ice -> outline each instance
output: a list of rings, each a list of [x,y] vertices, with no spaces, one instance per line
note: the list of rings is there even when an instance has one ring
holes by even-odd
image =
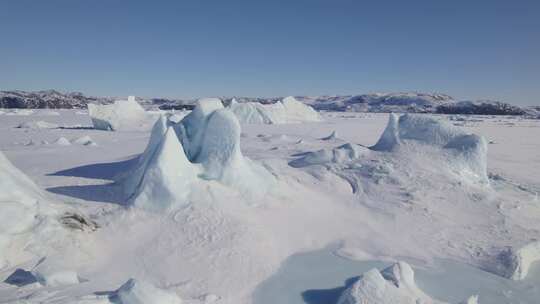
[[[209,116],[216,110],[224,108],[221,100],[214,98],[206,98],[204,99],[198,100],[197,104],[193,111],[185,117],[180,123],[175,126],[175,130],[177,133],[185,150],[186,154],[190,160],[196,159],[200,151],[204,133],[207,128],[206,126]]]
[[[334,163],[341,164],[351,162],[358,159],[362,157],[370,154],[370,150],[368,148],[355,144],[347,143],[332,149],[323,149],[318,151],[312,152],[307,152],[304,156],[299,159],[292,161],[291,164],[296,167],[302,167],[312,165],[320,165]]]
[[[96,146],[97,144],[93,141],[91,137],[87,135],[80,137],[74,140],[73,139],[73,143],[87,146]]]
[[[139,157],[136,165],[125,173],[123,172],[114,179],[123,185],[123,192],[126,197],[133,195],[136,191],[137,186],[141,183],[142,178],[150,160],[158,148],[162,141],[168,126],[166,117],[161,114],[152,127],[150,138],[144,151]]]
[[[199,176],[206,180],[217,180],[223,184],[234,188],[251,198],[265,194],[268,188],[274,181],[273,176],[265,169],[243,156],[240,147],[240,140],[241,128],[237,118],[230,110],[224,109],[219,99],[204,99],[199,101],[197,107],[177,125],[170,126],[164,135],[161,135],[167,124],[165,117],[160,118],[154,126],[149,142],[145,151],[140,157],[136,168],[129,173],[130,178],[124,183],[124,192],[133,194],[133,205],[150,210],[166,210],[172,206],[177,207],[188,203],[192,184],[199,181]],[[178,140],[177,131],[183,139],[182,143]],[[185,153],[191,150],[191,154]]]
[[[511,248],[502,252],[499,256],[499,260],[501,263],[495,272],[505,277],[515,280],[522,280],[526,278],[532,264],[540,260],[540,241],[533,241],[524,246],[517,248]]]
[[[72,270],[60,270],[54,269],[56,270],[40,271],[36,271],[35,275],[38,281],[43,285],[49,287],[56,287],[66,285],[71,285],[81,283],[77,273]]]
[[[131,130],[143,127],[147,119],[147,115],[145,111],[135,100],[133,96],[129,96],[128,100],[120,100],[116,101],[112,104],[106,105],[88,104],[88,111],[95,129],[116,131],[117,130]]]
[[[393,151],[404,145],[427,145],[442,149],[449,157],[449,166],[467,178],[484,183],[488,183],[487,170],[487,141],[481,136],[471,134],[440,119],[424,115],[407,114],[403,115],[398,118],[396,114],[390,114],[387,126],[376,144],[370,148],[377,151]]]
[[[274,104],[263,104],[255,102],[239,103],[232,101],[228,108],[235,114],[240,122],[246,124],[280,124],[321,121],[321,119],[319,114],[309,106],[297,101],[294,97],[290,96]]]
[[[42,121],[27,121],[18,125],[17,128],[32,129],[55,129],[59,127],[58,125],[53,123]]]
[[[160,289],[147,282],[134,279],[130,279],[116,291],[116,295],[120,302],[119,304],[148,304],[152,303],[167,304],[181,304],[182,300],[174,292]]]
[[[276,122],[268,115],[270,115],[267,110],[270,106],[255,102],[240,103],[234,102],[236,103],[231,103],[229,107],[231,110],[237,117],[241,123],[248,124],[272,124]]]
[[[218,180],[227,185],[232,186],[244,192],[257,193],[262,194],[266,192],[269,185],[273,183],[273,177],[264,169],[243,156],[240,147],[240,142],[241,128],[237,118],[232,112],[227,109],[221,109],[213,112],[209,117],[202,143],[200,153],[196,160],[197,162],[202,164],[205,170],[203,176],[207,179],[213,179]]]
[[[64,137],[61,137],[57,139],[54,143],[54,144],[62,146],[67,146],[71,145],[71,143],[68,139]]]
[[[31,180],[18,169],[0,152],[0,247],[0,265],[5,265],[5,260],[6,248],[10,245],[12,238],[16,235],[27,232],[42,221],[41,215],[52,212],[43,204],[45,201],[45,196],[35,183]]]
[[[331,134],[325,137],[321,138],[321,140],[334,140],[338,138],[337,132],[335,131],[334,130]]]
[[[172,127],[169,127],[164,136],[161,142],[149,160],[144,172],[143,177],[133,201],[133,205],[144,209],[157,211],[161,210],[165,210],[172,206],[179,206],[187,203],[191,188],[191,184],[197,179],[197,175],[199,170],[197,166],[189,162],[183,151],[183,149]]]
[[[393,304],[397,303],[404,304],[415,304],[422,303],[443,304],[443,302],[431,298],[416,286],[414,276],[414,272],[410,266],[404,262],[399,262],[381,271],[373,269],[363,274],[352,286],[345,290],[339,299],[337,304],[359,304],[363,303],[384,304]],[[469,299],[466,303],[474,303],[474,297]]]

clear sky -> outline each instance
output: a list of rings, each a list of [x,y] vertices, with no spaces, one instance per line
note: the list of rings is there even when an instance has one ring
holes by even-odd
[[[178,97],[227,96],[261,96],[351,94],[387,91],[416,91],[441,92],[465,99],[489,98],[502,100],[517,104],[540,104],[540,0],[427,0],[423,1],[299,0],[236,1],[216,0],[125,1],[115,0],[0,0],[0,89],[38,90],[52,88],[64,91],[78,91],[93,95],[126,95]]]

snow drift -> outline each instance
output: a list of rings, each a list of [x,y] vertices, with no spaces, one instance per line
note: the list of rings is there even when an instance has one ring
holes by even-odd
[[[410,266],[404,262],[399,262],[381,271],[374,269],[370,270],[362,275],[359,280],[346,290],[342,294],[338,301],[338,304],[359,304],[363,303],[384,304],[393,304],[397,303],[404,304],[411,304],[426,303],[441,304],[445,303],[431,298],[418,288],[415,282],[414,276],[414,272]],[[466,304],[472,304],[476,303],[477,296],[473,296],[467,300]]]
[[[274,104],[263,104],[255,102],[239,103],[235,102],[231,102],[229,108],[237,117],[241,123],[250,124],[277,124],[296,123],[314,121],[320,121],[321,117],[313,108],[298,101],[294,97],[290,96]]]
[[[136,102],[134,97],[130,96],[127,100],[119,100],[114,102],[114,104],[102,105],[92,104],[88,104],[88,111],[95,129],[115,131],[118,130],[127,130],[135,128],[140,128],[146,121],[147,115],[144,109]]]
[[[269,186],[274,180],[273,176],[265,169],[243,156],[240,147],[240,140],[241,128],[237,118],[232,112],[224,108],[219,99],[200,99],[193,111],[176,125],[162,116],[154,125],[148,145],[135,166],[122,181],[125,193],[130,199],[132,205],[150,210],[159,210],[166,209],[172,206],[181,206],[188,203],[192,185],[197,182],[208,180],[218,181],[237,190],[247,197],[258,197],[265,194]]]
[[[395,150],[404,145],[426,145],[441,149],[449,157],[448,161],[451,168],[463,175],[484,183],[488,183],[487,170],[487,142],[483,137],[465,132],[465,131],[446,122],[429,116],[422,115],[406,114],[399,117],[395,114],[390,114],[387,126],[376,144],[370,148],[377,151],[390,151]]]

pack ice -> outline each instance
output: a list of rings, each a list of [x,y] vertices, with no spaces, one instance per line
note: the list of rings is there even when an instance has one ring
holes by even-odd
[[[159,118],[154,125],[148,145],[135,166],[123,181],[124,191],[131,199],[133,205],[152,210],[160,210],[189,203],[189,198],[193,184],[208,181],[217,181],[238,191],[248,198],[260,197],[266,193],[268,188],[273,182],[274,178],[267,170],[243,156],[240,147],[240,137],[241,129],[238,119],[230,110],[224,108],[219,99],[200,99],[193,111],[176,124],[163,117]]]
[[[127,130],[144,128],[147,123],[148,116],[144,109],[137,103],[134,96],[129,96],[127,100],[118,100],[111,104],[104,105],[88,104],[88,111],[95,129],[102,130],[108,130],[112,131],[121,130]]]
[[[307,122],[314,122],[322,120],[320,116],[313,108],[298,101],[294,97],[290,96],[274,104],[263,104],[256,102],[238,103],[233,100],[229,106],[229,108],[237,117],[241,123],[250,124],[281,124]]]
[[[430,297],[417,287],[414,277],[414,272],[410,266],[404,262],[399,262],[381,271],[373,269],[363,274],[352,286],[345,290],[339,299],[337,304],[361,304],[365,303],[382,304],[420,304],[418,303],[445,304]],[[473,296],[461,303],[465,304],[477,304],[477,297]]]

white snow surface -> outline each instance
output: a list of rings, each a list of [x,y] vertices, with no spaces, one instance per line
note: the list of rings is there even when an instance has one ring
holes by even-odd
[[[443,304],[443,302],[433,299],[427,295],[417,287],[414,277],[414,272],[410,265],[404,262],[398,262],[393,265],[381,271],[373,269],[363,274],[353,285],[343,292],[337,303],[338,304],[362,304],[366,303],[381,304],[393,304],[397,303],[404,304],[433,303],[431,304]],[[474,300],[474,297],[469,300]]]
[[[430,144],[404,136],[396,149],[379,151],[365,148],[374,145],[385,129],[389,115],[354,113],[322,113],[324,121],[295,124],[274,124],[240,125],[241,131],[237,130],[229,115],[217,106],[205,113],[200,142],[205,142],[206,125],[227,126],[213,134],[239,134],[242,156],[268,171],[276,183],[265,195],[254,200],[220,180],[203,179],[205,167],[186,151],[189,164],[202,170],[190,188],[188,204],[167,212],[148,212],[143,208],[125,208],[130,198],[123,194],[123,184],[115,181],[122,171],[126,176],[141,159],[136,157],[148,146],[176,146],[175,153],[161,154],[175,160],[156,167],[172,179],[187,171],[168,170],[181,156],[178,138],[185,151],[184,138],[175,137],[149,145],[150,131],[133,129],[107,132],[86,128],[60,129],[19,129],[14,127],[34,116],[2,115],[0,122],[0,149],[18,169],[31,179],[52,201],[63,202],[97,222],[100,226],[96,231],[69,232],[70,238],[56,230],[31,229],[14,239],[10,234],[8,250],[0,250],[8,262],[0,270],[1,282],[18,268],[33,270],[50,269],[51,273],[68,270],[77,274],[82,283],[52,287],[33,284],[21,287],[0,282],[0,303],[110,303],[109,294],[130,278],[142,279],[179,296],[187,303],[205,303],[205,295],[212,294],[218,303],[253,304],[252,294],[259,284],[277,271],[284,260],[295,253],[319,249],[338,242],[341,252],[351,253],[347,258],[416,261],[425,267],[431,267],[434,259],[450,259],[492,271],[501,262],[498,255],[508,247],[519,248],[538,239],[540,228],[540,207],[537,194],[540,190],[540,121],[509,117],[469,116],[463,121],[447,121],[466,134],[476,134],[492,141],[486,161],[489,186],[464,182],[463,176],[452,171],[443,160],[458,158],[462,152],[439,144]],[[60,125],[91,126],[91,118],[71,110],[62,110],[58,116],[42,116],[42,120]],[[47,145],[26,146],[20,143],[49,141],[62,137],[71,139],[89,136],[100,145],[93,147],[73,144],[69,146]],[[311,151],[332,150],[331,157],[322,162],[293,166],[294,162]],[[33,206],[34,186],[21,182],[25,190],[14,196],[29,202],[24,207]],[[1,196],[16,189],[19,179],[0,178]],[[180,124],[164,121],[156,132],[163,140],[169,126],[182,135]],[[348,144],[359,149],[355,157],[352,149],[344,149],[343,157],[334,158],[333,150]],[[227,139],[229,151],[235,151],[237,137]],[[338,139],[320,140],[334,131],[340,135]],[[40,246],[27,246],[29,239],[42,241]],[[4,232],[0,237],[0,243],[7,243]],[[449,120],[449,116],[437,116],[442,120]]]
[[[319,121],[321,120],[320,115],[311,107],[303,103],[298,101],[294,97],[290,96],[274,104],[263,104],[256,102],[239,103],[234,100],[229,106],[229,108],[237,117],[240,122],[246,124],[284,124]]]

